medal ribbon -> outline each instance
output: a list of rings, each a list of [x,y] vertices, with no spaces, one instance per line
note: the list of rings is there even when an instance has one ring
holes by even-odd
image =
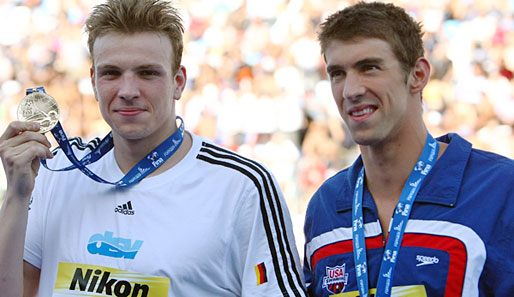
[[[112,182],[105,180],[94,173],[85,166],[97,161],[114,147],[112,131],[105,137],[96,148],[80,160],[75,156],[68,139],[59,121],[51,132],[61,148],[69,160],[74,165],[59,169],[52,169],[48,167],[45,159],[41,160],[42,165],[46,168],[52,171],[66,171],[74,169],[78,169],[90,178],[98,182],[124,187],[132,185],[138,182],[151,173],[166,161],[172,155],[173,155],[180,146],[184,138],[184,123],[181,117],[177,117],[181,123],[178,129],[169,137],[160,144],[151,152],[136,164],[123,178],[116,182]],[[27,95],[33,92],[41,92],[46,93],[43,87],[31,88],[26,90]]]
[[[386,297],[391,295],[392,284],[396,262],[407,222],[408,221],[413,204],[423,180],[433,167],[436,161],[439,150],[439,143],[428,133],[424,148],[405,185],[402,190],[392,221],[388,239],[381,263],[376,292],[376,297]],[[364,175],[364,166],[360,171],[355,186],[352,213],[352,220],[353,224],[352,229],[353,247],[356,275],[360,296],[365,297],[369,297],[368,275],[364,227],[363,211],[362,206]]]

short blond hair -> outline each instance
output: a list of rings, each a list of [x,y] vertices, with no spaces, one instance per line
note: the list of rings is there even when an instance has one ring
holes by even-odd
[[[105,3],[95,6],[85,23],[85,31],[88,35],[88,47],[91,55],[93,58],[93,48],[95,40],[101,36],[111,32],[131,34],[143,32],[153,32],[163,34],[169,37],[173,48],[172,67],[173,74],[177,71],[181,64],[183,48],[183,38],[184,28],[182,24],[182,20],[177,9],[173,7],[169,1],[159,0],[107,0]]]

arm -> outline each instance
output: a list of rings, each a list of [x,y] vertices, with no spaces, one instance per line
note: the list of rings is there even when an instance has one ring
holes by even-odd
[[[23,261],[23,255],[28,216],[29,202],[39,167],[41,158],[52,158],[53,156],[49,149],[51,145],[43,134],[35,132],[39,130],[39,124],[24,122],[12,122],[0,138],[0,155],[7,179],[7,189],[5,199],[0,212],[0,291],[7,296],[17,297],[35,295],[37,291],[37,287],[39,280],[39,269]]]
[[[30,297],[37,296],[40,276],[40,269],[25,261],[23,261],[24,288],[23,295],[25,297]]]
[[[235,235],[239,242],[242,238],[247,240],[247,245],[244,249],[245,261],[244,266],[242,296],[289,296],[302,297],[306,296],[303,285],[303,277],[301,273],[301,266],[294,238],[292,224],[289,212],[280,189],[270,177],[261,184],[262,188],[259,195],[257,190],[245,197],[243,206],[238,210],[239,218]]]

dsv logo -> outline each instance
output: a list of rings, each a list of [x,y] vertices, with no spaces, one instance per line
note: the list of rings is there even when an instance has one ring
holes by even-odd
[[[113,237],[113,232],[107,231],[103,234],[95,234],[90,237],[87,247],[88,252],[92,254],[97,254],[110,257],[119,258],[134,259],[137,253],[143,244],[143,240],[136,240],[132,243],[132,239],[119,238]]]

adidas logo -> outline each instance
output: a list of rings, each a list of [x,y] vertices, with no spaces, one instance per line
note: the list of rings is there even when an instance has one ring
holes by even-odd
[[[134,215],[135,213],[135,212],[132,207],[131,201],[128,201],[127,203],[120,205],[117,206],[114,211],[116,212],[114,213],[120,213],[124,215]]]

